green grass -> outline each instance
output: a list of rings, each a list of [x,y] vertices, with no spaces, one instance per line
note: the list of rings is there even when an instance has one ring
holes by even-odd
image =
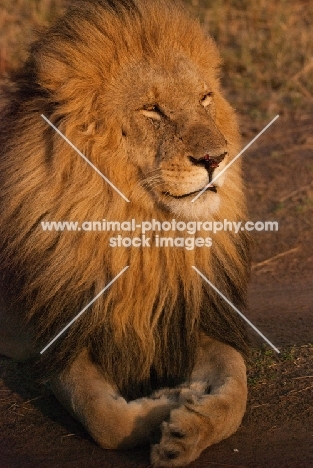
[[[300,346],[284,347],[280,350],[280,354],[276,354],[273,350],[269,349],[265,346],[261,349],[253,349],[247,366],[248,370],[248,382],[251,387],[265,381],[270,381],[281,378],[282,374],[289,374],[293,376],[297,375],[297,365],[299,365],[299,372],[302,367],[302,364],[308,362],[308,356],[311,356],[312,350],[312,345]]]

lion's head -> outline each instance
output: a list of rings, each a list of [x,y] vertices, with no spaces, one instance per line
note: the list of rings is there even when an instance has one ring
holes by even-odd
[[[158,206],[184,218],[206,218],[218,211],[220,197],[217,188],[223,185],[225,179],[222,175],[216,182],[216,186],[207,190],[195,204],[190,204],[193,199],[209,182],[210,177],[215,177],[233,155],[236,138],[234,131],[234,120],[231,110],[220,95],[218,84],[211,65],[211,76],[206,76],[186,52],[171,50],[170,57],[159,58],[151,63],[146,59],[134,67],[130,66],[121,80],[124,86],[126,101],[123,106],[122,129],[122,142],[130,164],[134,164],[137,168],[143,189],[147,191]],[[138,88],[132,89],[131,80],[138,75]],[[228,121],[221,122],[221,114],[228,116]]]
[[[111,149],[124,161],[125,178],[136,181],[126,188],[126,195],[133,202],[138,199],[152,202],[148,208],[160,207],[186,218],[195,217],[205,218],[219,209],[220,191],[209,190],[194,204],[189,204],[193,197],[208,184],[210,171],[215,176],[235,154],[238,148],[238,132],[233,111],[221,94],[218,77],[219,56],[216,47],[211,38],[205,36],[197,22],[193,22],[181,11],[167,2],[118,2],[117,11],[105,2],[97,1],[92,3],[82,1],[72,8],[71,13],[33,51],[34,63],[40,86],[49,91],[51,97],[60,105],[49,115],[60,125],[60,117],[72,120],[70,129],[68,123],[62,127],[75,143],[83,145],[85,132],[87,146],[94,140],[94,150],[86,148],[87,155],[105,174],[108,170],[106,158],[99,159],[99,154]],[[216,181],[216,186],[220,187],[230,179],[235,169],[231,169]],[[219,165],[215,170],[205,157],[216,158]],[[120,177],[119,173],[112,175],[113,181],[119,181]],[[224,190],[233,191],[232,182]],[[149,24],[142,18],[150,18]]]
[[[39,228],[41,220],[117,220],[172,219],[198,220],[243,219],[245,210],[239,166],[237,162],[192,204],[192,200],[238,152],[239,136],[234,112],[221,94],[218,77],[219,55],[211,38],[206,36],[197,21],[191,20],[179,7],[166,1],[122,0],[118,1],[80,0],[32,47],[29,59],[17,78],[16,87],[4,120],[1,141],[5,154],[1,160],[2,206],[1,245],[4,282],[9,296],[33,328],[36,351],[45,343],[127,264],[133,271],[120,279],[68,332],[55,348],[49,364],[43,359],[48,373],[75,356],[83,346],[89,346],[94,358],[124,391],[130,383],[144,387],[150,379],[153,368],[157,379],[179,379],[191,369],[199,328],[244,349],[243,331],[236,317],[215,294],[207,289],[191,269],[195,264],[239,306],[243,299],[247,275],[246,234],[220,233],[211,249],[186,250],[122,248],[115,250],[108,247],[108,234],[44,232]],[[41,114],[46,115],[131,202],[127,203],[42,120]]]

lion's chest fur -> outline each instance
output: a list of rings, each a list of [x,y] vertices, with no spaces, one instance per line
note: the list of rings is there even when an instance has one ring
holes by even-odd
[[[186,381],[194,365],[199,329],[199,304],[196,299],[192,305],[186,298],[183,291],[183,285],[177,280],[171,284],[171,274],[167,279],[165,267],[160,283],[152,285],[146,282],[144,276],[138,275],[137,280],[135,301],[128,296],[128,300],[123,303],[125,310],[119,304],[113,310],[108,323],[104,323],[90,338],[90,348],[94,359],[113,382],[117,385],[124,396],[130,399],[148,394],[161,387],[171,387]],[[125,332],[121,334],[116,325],[124,311],[125,317]],[[125,283],[125,292],[127,297],[127,287]],[[150,295],[147,293],[150,287]]]

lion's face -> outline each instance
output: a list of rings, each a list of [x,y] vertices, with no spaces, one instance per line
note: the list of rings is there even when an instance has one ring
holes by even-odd
[[[216,82],[209,83],[202,78],[200,74],[186,62],[180,61],[174,73],[151,68],[144,72],[147,67],[140,66],[140,71],[137,75],[136,91],[131,89],[135,86],[129,85],[125,102],[122,135],[130,164],[134,164],[138,169],[142,186],[152,195],[158,205],[180,216],[202,218],[218,210],[220,199],[219,189],[225,182],[224,174],[192,204],[193,199],[225,166],[230,159],[226,134],[217,121],[219,107],[225,105],[217,89]]]

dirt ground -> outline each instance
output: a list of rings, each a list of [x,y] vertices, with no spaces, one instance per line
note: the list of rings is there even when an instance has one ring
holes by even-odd
[[[313,466],[313,293],[312,283],[313,263],[313,157],[312,114],[297,116],[295,111],[293,117],[281,118],[249,149],[244,157],[244,169],[251,221],[279,221],[279,232],[253,232],[254,243],[252,276],[249,292],[249,318],[281,351],[280,356],[273,352],[251,331],[251,339],[254,350],[249,367],[249,401],[247,413],[238,432],[227,440],[206,450],[190,467],[285,468],[309,468]],[[103,451],[92,441],[81,426],[74,421],[47,390],[34,384],[18,365],[5,357],[0,359],[0,468],[29,467],[34,468],[67,467],[114,468],[118,467],[139,468],[149,467],[149,449],[144,448],[126,452]],[[243,119],[242,124],[244,143],[250,140],[260,129],[253,126],[249,119]]]

